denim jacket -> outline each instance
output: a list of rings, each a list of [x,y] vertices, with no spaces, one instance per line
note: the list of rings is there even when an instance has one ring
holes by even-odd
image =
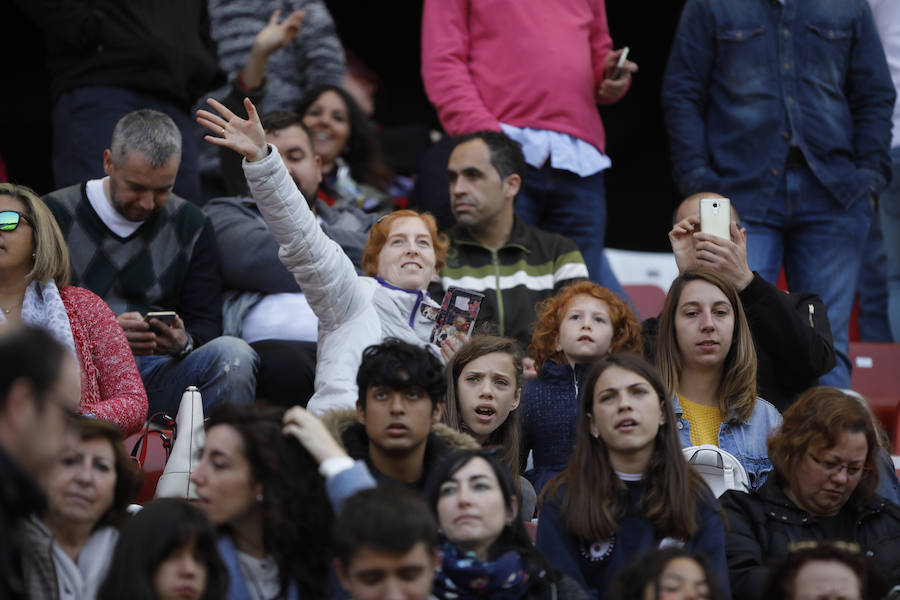
[[[858,200],[879,194],[890,178],[891,121],[895,92],[867,0],[784,0],[784,6],[777,0],[687,0],[671,52],[663,82],[663,101],[676,180],[685,195],[702,191],[715,191],[729,194],[745,220],[761,221],[777,189],[790,146],[797,146],[814,174],[845,209]]]
[[[751,490],[757,490],[765,480],[768,473],[773,468],[767,454],[766,441],[770,432],[782,423],[782,416],[774,406],[761,398],[757,398],[754,409],[749,419],[742,423],[721,422],[718,434],[718,446],[736,457],[746,470],[749,478]],[[673,400],[673,409],[676,419],[676,425],[681,443],[684,448],[692,446],[689,423],[684,416],[676,394]]]

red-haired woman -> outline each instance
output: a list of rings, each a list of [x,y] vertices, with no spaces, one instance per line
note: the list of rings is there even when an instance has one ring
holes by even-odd
[[[316,370],[315,392],[307,407],[318,414],[334,408],[352,408],[359,397],[355,380],[363,349],[391,337],[419,345],[429,345],[433,351],[447,357],[461,344],[455,339],[446,341],[440,350],[429,342],[434,322],[425,307],[439,308],[426,293],[427,287],[444,263],[449,241],[439,233],[432,215],[403,210],[389,214],[372,227],[362,258],[363,277],[358,276],[351,262],[338,245],[323,233],[308,205],[284,166],[276,149],[266,143],[264,132],[254,105],[245,98],[248,120],[242,119],[214,99],[208,102],[220,115],[203,110],[198,111],[198,122],[216,134],[206,136],[207,141],[233,150],[245,156],[244,169],[252,195],[280,246],[280,258],[294,276],[318,319],[318,358]]]
[[[640,322],[627,305],[609,290],[587,280],[570,285],[538,306],[538,317],[529,351],[539,375],[526,386],[522,399],[523,439],[523,452],[533,451],[534,469],[525,473],[538,494],[549,480],[564,469],[575,443],[579,392],[582,383],[593,362],[616,350],[625,350],[639,353],[641,349]]]

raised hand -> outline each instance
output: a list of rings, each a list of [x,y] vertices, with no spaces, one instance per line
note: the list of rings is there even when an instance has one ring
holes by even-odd
[[[730,227],[731,240],[726,240],[711,234],[699,232],[694,234],[694,246],[698,265],[708,267],[718,272],[731,282],[739,291],[744,289],[753,279],[753,274],[748,265],[746,251],[746,229],[739,228],[735,222],[731,222]]]
[[[246,157],[249,162],[255,162],[261,160],[267,156],[268,150],[264,131],[255,107],[248,98],[244,98],[244,106],[247,111],[248,119],[244,119],[236,115],[221,103],[212,98],[207,98],[207,104],[215,110],[218,114],[202,109],[197,111],[197,122],[216,135],[206,135],[204,139],[213,144],[231,149]]]
[[[700,223],[698,215],[691,215],[675,224],[668,235],[679,272],[680,273],[697,266],[697,262],[694,233],[700,231]]]
[[[267,56],[291,42],[299,32],[302,23],[306,15],[305,11],[295,11],[279,23],[280,9],[276,9],[272,14],[266,26],[258,32],[254,39],[251,52],[258,52]]]

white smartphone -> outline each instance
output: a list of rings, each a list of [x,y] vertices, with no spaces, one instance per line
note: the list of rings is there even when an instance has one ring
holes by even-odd
[[[630,49],[628,46],[625,46],[618,60],[616,65],[616,69],[613,75],[613,79],[618,79],[623,75],[622,70],[624,66],[628,56]]]
[[[731,217],[730,200],[727,198],[700,198],[700,215],[701,231],[715,235],[730,241],[730,227]]]

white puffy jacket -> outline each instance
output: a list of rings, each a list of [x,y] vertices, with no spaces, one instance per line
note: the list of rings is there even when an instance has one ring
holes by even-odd
[[[353,408],[358,398],[356,377],[363,349],[391,337],[426,347],[440,358],[439,349],[429,342],[433,322],[422,313],[421,304],[438,306],[424,291],[399,289],[376,278],[358,276],[352,264],[338,244],[324,234],[302,195],[288,173],[276,148],[269,144],[270,154],[258,162],[242,162],[252,196],[280,246],[279,257],[295,278],[319,320],[315,391],[307,408],[316,415],[337,408]]]

